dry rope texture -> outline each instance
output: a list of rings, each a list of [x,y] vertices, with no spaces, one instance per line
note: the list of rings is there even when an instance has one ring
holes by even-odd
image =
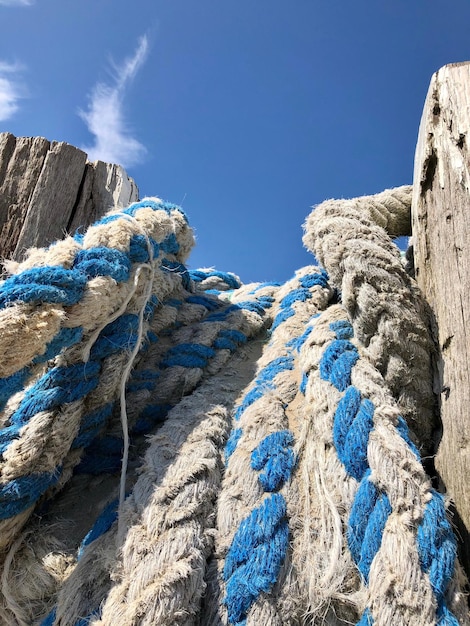
[[[456,557],[456,544],[443,496],[435,491],[420,459],[432,453],[435,419],[430,370],[431,347],[425,308],[390,236],[408,233],[411,188],[404,187],[369,197],[323,203],[308,217],[304,241],[324,267],[303,267],[289,282],[242,285],[236,275],[210,270],[188,271],[184,265],[194,240],[186,218],[178,207],[152,198],[112,212],[85,231],[43,250],[31,250],[23,264],[10,264],[11,276],[0,284],[0,342],[5,356],[0,368],[1,429],[0,434],[0,624],[26,626],[146,625],[231,626],[329,624],[451,626],[470,623],[462,590],[465,581]]]

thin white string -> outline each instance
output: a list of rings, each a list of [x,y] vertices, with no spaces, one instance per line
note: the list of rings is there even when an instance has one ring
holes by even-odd
[[[136,357],[140,350],[143,334],[145,308],[152,294],[155,276],[154,257],[154,250],[149,237],[145,230],[136,218],[123,212],[117,212],[112,215],[117,215],[132,223],[145,238],[149,256],[149,262],[140,264],[136,268],[131,291],[118,309],[91,334],[82,351],[82,360],[86,363],[89,359],[91,350],[104,328],[117,319],[126,311],[139,286],[140,276],[144,269],[151,270],[141,306],[139,308],[139,319],[137,340],[124,369],[121,376],[120,387],[120,416],[123,435],[123,454],[121,464],[121,471],[119,492],[118,527],[117,540],[119,544],[124,531],[122,517],[122,511],[125,498],[129,450],[130,444],[126,400],[126,384]]]
[[[140,349],[143,335],[144,317],[145,309],[152,294],[155,274],[153,247],[150,242],[150,238],[139,222],[132,216],[120,213],[121,215],[136,225],[145,238],[149,256],[149,263],[139,265],[135,271],[133,294],[136,292],[139,282],[139,278],[143,268],[151,270],[147,286],[144,295],[143,302],[140,307],[139,312],[138,336],[130,357],[122,373],[120,385],[120,414],[123,437],[123,453],[121,465],[120,487],[119,492],[118,523],[117,541],[119,546],[124,533],[122,512],[125,497],[129,450],[130,443],[129,436],[126,396],[126,384],[134,363],[136,357]]]
[[[82,359],[85,363],[89,360],[91,349],[96,342],[100,334],[105,327],[120,317],[126,310],[129,303],[135,294],[138,284],[138,280],[135,280],[140,269],[145,268],[152,270],[151,266],[147,264],[142,264],[137,267],[133,287],[131,291],[117,311],[116,311],[99,326],[93,332],[82,350]]]
[[[124,445],[121,469],[119,500],[118,533],[117,538],[120,543],[121,535],[123,530],[122,525],[122,509],[125,498],[125,490],[127,471],[129,448],[129,438],[128,423],[126,401],[126,383],[134,363],[134,361],[140,349],[143,333],[144,316],[145,308],[152,294],[153,283],[153,279],[155,271],[151,266],[145,266],[150,269],[152,273],[147,286],[144,298],[144,302],[139,311],[139,329],[136,343],[124,370],[121,378],[120,391],[120,402],[121,422],[123,434]],[[144,266],[140,266],[136,273],[135,280],[137,284],[140,275],[140,271]]]

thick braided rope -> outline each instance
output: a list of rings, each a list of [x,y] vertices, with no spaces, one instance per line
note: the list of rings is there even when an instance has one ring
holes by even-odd
[[[84,442],[74,442],[83,413],[90,413],[99,426],[109,414],[111,401],[117,397],[120,381],[131,351],[142,336],[138,328],[144,320],[138,316],[149,297],[141,298],[154,289],[161,296],[172,291],[181,280],[181,272],[169,271],[167,266],[181,263],[166,258],[181,253],[175,233],[178,229],[172,221],[175,206],[163,208],[162,203],[149,199],[131,207],[122,213],[107,215],[83,237],[84,247],[73,259],[77,266],[67,271],[59,265],[25,269],[2,284],[2,295],[10,313],[30,301],[41,310],[41,300],[57,299],[71,303],[63,283],[57,288],[57,277],[66,272],[73,293],[73,280],[83,287],[81,294],[89,306],[88,315],[93,321],[95,311],[101,303],[91,283],[104,279],[92,277],[105,271],[117,290],[119,280],[129,279],[130,288],[124,302],[114,300],[114,311],[106,311],[112,322],[106,326],[98,317],[99,326],[89,319],[88,329],[95,328],[95,336],[83,336],[83,326],[74,338],[82,341],[71,346],[69,340],[66,351],[58,358],[55,366],[32,382],[24,392],[13,395],[4,412],[4,427],[0,435],[1,458],[0,465],[0,512],[3,546],[7,545],[16,531],[27,518],[36,500],[60,479],[65,482],[81,453],[72,453],[72,462],[64,462],[70,448],[79,448]],[[170,227],[174,230],[158,243],[151,235],[161,238]],[[54,340],[54,350],[60,350],[65,346]],[[183,248],[187,246],[187,231],[184,227]],[[104,242],[115,244],[116,248],[103,247]],[[113,261],[111,277],[109,267],[109,257]],[[165,228],[158,227],[158,220],[163,221]],[[88,286],[84,281],[86,276],[91,277]],[[56,356],[47,349],[49,359]],[[154,300],[158,303],[158,295],[153,293]],[[142,230],[146,224],[150,233]],[[71,306],[71,318],[76,318]],[[164,258],[154,257],[162,252]]]
[[[237,289],[241,286],[240,279],[235,274],[228,272],[223,272],[208,268],[206,269],[199,269],[190,271],[191,278],[198,286],[200,290],[212,292],[231,291],[229,290]]]
[[[2,366],[11,375],[0,380],[0,399],[4,400],[21,389],[31,370],[22,366],[32,360],[34,365],[51,359],[62,349],[74,344],[89,332],[100,328],[128,302],[135,290],[133,275],[137,268],[148,262],[150,253],[155,261],[156,283],[154,296],[162,300],[175,288],[171,279],[178,261],[184,260],[189,251],[192,235],[184,217],[175,206],[149,199],[130,207],[123,212],[110,214],[89,229],[85,236],[80,236],[81,246],[71,237],[44,250],[35,250],[26,261],[17,267],[18,273],[0,284],[0,306],[4,315],[1,338],[5,356]],[[64,328],[57,333],[55,317],[63,318]],[[37,341],[41,340],[42,334],[53,335],[51,339],[37,347]],[[34,321],[38,315],[41,320],[41,333],[37,330]],[[51,318],[49,302],[59,305]],[[15,360],[22,359],[13,369],[8,363]],[[23,349],[24,342],[28,344],[27,349]]]
[[[213,549],[214,505],[220,487],[223,459],[221,454],[230,426],[230,410],[240,390],[240,381],[236,374],[243,362],[239,360],[209,380],[189,399],[180,403],[171,417],[178,420],[178,428],[169,423],[167,431],[159,433],[151,443],[144,468],[144,476],[136,485],[125,512],[129,527],[122,550],[122,563],[119,572],[119,582],[113,586],[102,609],[101,619],[91,622],[96,625],[116,624],[132,625],[145,606],[144,616],[139,622],[143,625],[159,624],[166,625],[195,623],[200,610],[200,601],[205,589],[204,577],[207,558]],[[175,435],[185,439],[184,446],[159,485],[163,462],[155,462],[169,442],[174,451]],[[183,413],[191,416],[191,423],[200,416],[196,407],[199,400],[205,421],[196,429],[192,423],[187,425],[192,431],[190,436],[185,435]],[[141,545],[144,540],[148,550],[148,558],[141,558]],[[156,573],[152,580],[148,580],[148,570]],[[215,405],[209,401],[210,396],[218,398]],[[218,434],[207,433],[208,429]]]
[[[314,329],[301,349],[301,363],[307,378],[306,391],[309,409],[317,425],[315,434],[317,446],[324,446],[329,462],[313,457],[309,470],[316,474],[324,492],[320,494],[347,529],[346,537],[339,526],[331,523],[331,510],[326,523],[319,526],[336,537],[326,539],[326,544],[346,543],[366,587],[364,595],[349,598],[362,614],[359,624],[427,624],[452,625],[468,623],[465,601],[459,590],[459,572],[455,570],[456,542],[448,520],[442,496],[433,490],[420,461],[419,452],[409,438],[408,429],[380,374],[361,353],[352,336],[353,330],[340,305],[331,307],[316,320]],[[332,562],[331,570],[341,573],[340,551],[323,552],[321,557]],[[343,489],[337,490],[338,471],[331,471],[336,454],[344,468]],[[314,587],[321,588],[317,580],[318,570],[312,566],[309,571],[314,579]],[[313,544],[312,552],[324,546]]]
[[[298,427],[295,448],[297,459],[297,466],[292,478],[291,495],[288,501],[288,512],[292,529],[291,552],[291,567],[294,573],[297,589],[293,590],[299,597],[301,623],[328,624],[332,626],[355,623],[357,616],[357,605],[363,601],[363,591],[355,565],[348,550],[344,546],[344,511],[350,509],[356,488],[345,471],[331,442],[331,411],[324,397],[312,394],[309,362],[313,359],[311,338],[314,328],[317,336],[319,332],[316,326],[334,305],[330,306],[324,313],[320,312],[310,317],[301,340],[294,345],[298,363],[300,385],[297,401],[290,411],[295,412]]]
[[[134,623],[136,611],[140,615],[142,603],[147,607],[143,623],[152,623],[152,616],[160,623],[178,623],[180,613],[195,614],[204,586],[202,580],[204,555],[207,550],[204,524],[210,523],[211,502],[207,499],[209,493],[215,494],[214,486],[209,492],[204,485],[218,479],[209,470],[214,467],[212,460],[206,474],[199,476],[209,449],[216,457],[221,455],[210,440],[207,422],[211,422],[218,432],[224,432],[229,426],[228,419],[222,424],[220,403],[226,398],[231,398],[235,388],[239,393],[240,377],[232,365],[210,378],[200,389],[182,401],[169,413],[168,418],[151,444],[139,479],[130,498],[126,502],[124,527],[129,524],[122,549],[122,565],[116,560],[114,579],[119,578],[120,583],[110,594],[104,605],[102,620],[104,624],[117,620],[124,625]],[[100,580],[101,597],[95,597],[97,607],[106,596],[103,591],[103,581],[109,580],[110,571],[103,570],[103,561],[92,557],[97,547],[92,544],[86,549],[75,571],[61,592],[55,614],[56,624],[74,623],[90,601],[87,591],[95,580]],[[248,339],[259,332],[263,324],[261,311],[256,307],[254,312],[245,306],[230,312],[244,315],[243,329]],[[103,541],[114,556],[116,551],[116,528],[108,533],[107,539],[101,536],[99,552],[103,551]],[[203,434],[207,440],[192,430],[201,416],[201,407],[205,407]],[[216,395],[218,409],[207,412],[207,407]],[[183,447],[176,458],[175,440]],[[158,573],[158,580],[150,580],[149,571]],[[163,487],[159,487],[155,472],[162,476]],[[200,504],[185,503],[185,498],[196,499]],[[149,558],[137,559],[136,554],[142,555],[146,549]],[[231,354],[236,346],[225,346],[224,350]],[[238,369],[244,362],[238,357]],[[182,445],[187,436],[189,441]]]
[[[144,419],[137,422],[137,435],[148,431],[157,423],[163,419],[171,407],[170,400],[175,404],[184,392],[189,394],[204,374],[212,376],[238,347],[272,321],[272,317],[268,313],[272,303],[272,286],[257,285],[254,290],[252,285],[238,290],[228,305],[214,296],[190,295],[186,292],[187,299],[165,303],[157,310],[151,326],[161,332],[172,329],[162,327],[162,318],[168,322],[167,309],[183,314],[184,322],[199,319],[199,323],[190,325],[192,337],[205,335],[205,339],[212,342],[213,348],[202,344],[179,343],[171,336],[171,355],[165,353],[156,359],[157,370],[161,360],[165,362],[164,372],[168,371],[168,358],[178,358],[177,364],[173,364],[173,369],[179,368],[181,376],[172,376],[176,382],[185,376],[185,372],[192,372],[184,386],[178,383],[176,393],[173,385],[159,384],[155,390],[155,377],[151,376],[149,351],[145,352],[144,376],[139,376],[139,370],[135,371],[128,386],[145,384],[147,401]],[[88,446],[87,455],[78,467],[78,471],[95,472],[117,471],[120,467],[122,452],[122,433],[112,436],[98,437]],[[82,443],[94,435],[95,424],[90,424],[84,420],[76,439]],[[173,334],[183,332],[185,328],[180,328],[181,320],[173,316],[170,326],[175,325],[176,329]],[[132,391],[127,398],[130,406],[135,406]],[[131,442],[137,456],[141,448],[135,448],[137,441],[132,438]],[[11,568],[8,580],[13,580],[17,569]],[[201,363],[201,353],[208,349],[212,354],[204,354],[204,363]],[[108,428],[115,432],[117,427],[111,421]],[[21,558],[16,558],[17,568],[21,568]],[[5,597],[11,595],[10,590],[4,592]],[[5,586],[11,589],[12,585],[7,582]],[[228,277],[232,283],[233,275]],[[177,350],[179,344],[183,349]],[[160,384],[166,381],[158,380]]]
[[[174,263],[186,261],[194,242],[186,217],[177,206],[156,199],[148,198],[122,211],[112,211],[87,230],[85,234],[67,238],[45,249],[33,249],[26,260],[15,267],[15,274],[0,283],[0,349],[4,357],[0,369],[1,379],[16,375],[36,357],[40,357],[49,349],[50,359],[64,346],[67,333],[61,342],[56,336],[61,327],[89,332],[106,322],[126,299],[132,287],[130,275],[135,264],[149,262],[148,240],[153,248],[153,256],[162,270],[175,271]],[[0,390],[9,383],[2,379]],[[161,299],[166,294],[155,294]],[[164,262],[167,255],[170,263]]]
[[[432,390],[431,362],[432,344],[427,325],[427,312],[414,282],[404,271],[397,248],[391,241],[384,228],[392,235],[408,234],[411,193],[411,187],[401,187],[378,194],[349,200],[329,200],[316,207],[306,221],[304,243],[316,256],[327,271],[333,286],[340,290],[342,302],[353,325],[355,335],[364,348],[371,361],[383,376],[404,417],[420,443],[425,454],[433,451],[432,433],[434,426],[434,398]],[[413,368],[408,367],[412,360]]]
[[[213,563],[202,619],[202,624],[286,624],[286,613],[276,600],[278,586],[282,584],[280,573],[288,558],[289,530],[285,492],[294,468],[295,456],[293,452],[294,434],[290,429],[286,409],[297,394],[299,384],[294,375],[293,340],[303,333],[305,323],[317,309],[326,306],[331,293],[327,285],[325,273],[311,267],[305,269],[280,289],[278,312],[273,323],[271,339],[260,360],[257,376],[235,412],[235,424],[226,448],[227,467],[218,504],[216,548],[217,559]]]
[[[162,306],[155,316],[149,330],[156,338],[141,357],[143,369],[136,368],[128,384],[129,426],[132,435],[142,435],[149,431],[159,422],[164,420],[169,410],[179,402],[182,396],[191,393],[201,380],[218,372],[234,351],[271,321],[269,309],[273,300],[271,287],[259,289],[254,296],[248,292],[252,289],[248,286],[238,289],[229,302],[215,295],[203,296],[197,293],[182,299],[173,299]],[[122,436],[120,424],[114,420],[100,438],[93,441],[78,469],[85,472],[114,471],[120,466],[122,446]],[[162,316],[168,322],[168,308],[174,314],[173,323],[160,332]]]
[[[190,276],[180,262],[166,257],[164,273],[178,277],[165,302],[148,300],[144,282],[133,276],[135,289],[99,336],[53,338],[51,356],[66,348],[55,364],[71,364],[87,343],[88,363],[99,362],[99,385],[109,362],[108,382],[101,388],[116,397],[119,379],[111,370],[126,371],[136,329],[133,319],[147,301],[145,328],[139,328],[139,336],[147,338],[128,388],[131,395],[145,392],[151,414],[136,429],[137,435],[153,428],[164,406],[180,402],[169,414],[164,439],[154,436],[142,474],[126,507],[127,521],[118,533],[116,504],[107,508],[83,542],[77,566],[62,557],[60,578],[64,581],[57,608],[43,624],[130,623],[163,623],[195,624],[204,587],[203,570],[212,548],[214,500],[220,481],[220,451],[226,436],[227,416],[235,399],[234,372],[223,366],[243,340],[239,317],[266,314],[258,330],[275,315],[272,339],[259,363],[258,376],[238,406],[236,424],[226,449],[227,471],[219,503],[216,557],[208,569],[209,587],[201,618],[203,624],[248,623],[297,624],[307,622],[378,624],[400,623],[453,625],[468,623],[455,566],[455,544],[441,497],[431,489],[400,413],[406,417],[429,449],[428,424],[416,407],[428,395],[420,377],[426,374],[421,351],[427,342],[409,333],[401,353],[395,344],[397,330],[407,332],[422,313],[419,299],[395,266],[396,254],[384,234],[358,212],[362,204],[375,221],[397,233],[403,228],[407,193],[394,190],[372,198],[339,202],[326,217],[332,221],[319,235],[333,256],[339,250],[339,270],[332,264],[353,328],[338,306],[312,320],[312,314],[326,305],[331,293],[320,270],[307,270],[299,284],[281,287],[278,304],[270,308],[277,286],[239,289],[235,277],[210,270],[193,273],[193,280],[207,291],[188,295]],[[118,440],[117,421],[109,413],[94,431],[93,422],[78,431],[88,447],[104,429]],[[0,608],[5,623],[31,624],[15,594],[9,597],[9,610]],[[392,317],[393,307],[380,308],[397,290],[399,298],[408,297],[404,321]],[[163,575],[157,581],[149,575],[154,554],[163,556],[157,568]],[[82,453],[77,448],[64,457],[69,472]],[[132,431],[145,411],[143,400],[128,423]],[[43,364],[35,363],[26,376],[41,381]],[[93,387],[82,396],[84,404],[95,395],[98,409],[105,406]],[[406,362],[407,349],[417,360],[416,381]],[[127,557],[116,561],[116,539],[128,548]],[[224,399],[211,414],[206,405],[216,394]],[[21,395],[8,401],[10,415],[21,406]],[[11,564],[22,549],[17,541],[7,559]],[[406,390],[400,394],[397,384],[398,371],[404,378]],[[365,307],[375,305],[369,326]],[[9,588],[6,568],[2,577],[2,588]],[[72,407],[71,411],[78,425],[80,409]],[[106,611],[100,619],[99,606],[105,598]],[[377,251],[383,235],[386,253]],[[380,352],[391,346],[393,359]],[[149,555],[140,566],[145,545]],[[116,581],[110,592],[110,572]],[[151,369],[145,366],[151,354]],[[117,340],[118,349],[108,347]]]
[[[156,362],[165,361],[164,372],[168,371],[168,357],[177,358],[177,363],[173,365],[173,369],[179,369],[179,375],[172,376],[177,383],[176,395],[173,384],[159,384],[153,397],[147,397],[148,402],[145,412],[145,424],[138,423],[137,435],[148,431],[157,423],[163,419],[171,407],[170,400],[175,403],[180,400],[182,393],[190,393],[204,375],[213,375],[236,349],[273,320],[267,313],[272,302],[272,287],[265,288],[258,284],[255,294],[251,294],[253,287],[240,288],[228,306],[211,296],[205,300],[200,296],[189,296],[190,303],[179,300],[180,311],[184,310],[185,321],[201,317],[201,308],[207,313],[195,326],[190,324],[191,333],[193,337],[210,340],[214,348],[201,344],[172,342],[171,355],[165,354]],[[87,456],[78,467],[78,471],[117,471],[120,467],[122,452],[122,434],[95,439],[88,447]],[[82,428],[76,438],[82,442],[94,434],[94,429],[87,422],[82,422]],[[177,311],[173,303],[161,306],[159,311],[163,313],[167,307]],[[204,353],[204,363],[200,362],[201,353],[207,350],[212,354]],[[17,570],[12,569],[9,575],[10,580],[14,577]],[[154,320],[161,325],[158,311]],[[131,392],[128,397],[129,404],[133,404]],[[144,374],[148,377],[151,370],[147,369]],[[185,326],[174,331],[181,333]],[[214,301],[218,312],[214,315]],[[134,374],[142,382],[137,370]],[[146,368],[151,365],[146,358]],[[17,568],[22,566],[19,558]],[[152,388],[155,380],[150,380]],[[133,438],[132,443],[134,448],[136,443]],[[186,384],[180,384],[183,378]],[[110,422],[110,428],[116,430]],[[138,447],[134,455],[138,454]],[[180,345],[183,349],[177,350]],[[187,314],[191,311],[193,316]]]
[[[233,324],[242,312],[246,319],[245,326],[251,318],[252,330],[258,331],[260,327],[257,321],[253,326],[254,314],[259,315],[260,309],[259,302],[263,302],[266,306],[271,304],[272,297],[267,295],[265,291],[272,292],[272,286],[259,285],[256,287],[247,287],[244,291],[240,290],[231,297],[232,305],[231,309],[228,313],[224,311],[216,313],[212,321],[212,325],[226,323],[228,319]],[[295,294],[291,294],[291,301],[289,304],[287,298],[283,300],[279,321],[283,318],[293,313],[292,305],[297,300],[301,301],[310,295],[307,288],[304,288]],[[62,607],[60,605],[55,615],[68,615],[64,619],[63,623],[68,623],[72,620],[73,613],[67,612],[67,604],[71,605],[71,595],[65,587],[63,593],[61,593]],[[80,562],[73,577],[73,585],[75,592],[73,596],[76,602],[80,594],[76,592],[78,572],[82,569]],[[101,581],[107,577],[103,573],[93,578],[93,574],[91,574],[93,580],[100,579]],[[127,578],[131,580],[135,579],[135,573],[130,572]],[[318,273],[317,281],[325,282],[324,277]],[[81,561],[85,564],[83,567],[88,570],[89,564],[85,561]],[[130,559],[130,565],[136,564],[135,560]],[[135,549],[131,543],[129,548],[131,551]],[[115,598],[110,606],[113,607],[116,602]],[[142,542],[139,542],[139,549],[142,549]],[[86,576],[90,579],[90,574],[87,570]],[[308,276],[306,276],[304,282],[308,280]],[[246,298],[251,295],[251,300]],[[77,610],[75,605],[75,616]],[[174,594],[170,593],[171,598]],[[245,293],[249,290],[249,294]]]

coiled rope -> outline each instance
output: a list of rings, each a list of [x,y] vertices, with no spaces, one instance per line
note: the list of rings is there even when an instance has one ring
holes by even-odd
[[[184,264],[194,240],[185,215],[175,206],[152,198],[110,213],[80,236],[69,237],[45,250],[33,250],[0,286],[0,343],[6,355],[0,370],[0,398],[3,407],[0,437],[1,621],[6,624],[55,626],[176,624],[214,626],[330,624],[451,626],[470,623],[462,590],[464,582],[444,498],[434,490],[420,460],[433,452],[434,405],[430,369],[431,346],[425,306],[390,237],[408,232],[411,189],[406,187],[363,198],[322,203],[307,220],[304,241],[324,266],[302,268],[289,282],[242,285],[236,276],[211,269],[188,271]]]

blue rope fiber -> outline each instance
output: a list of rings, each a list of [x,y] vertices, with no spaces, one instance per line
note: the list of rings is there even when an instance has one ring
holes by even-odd
[[[263,487],[265,492],[273,492],[279,490],[290,476],[295,464],[295,457],[292,447],[294,440],[292,433],[287,430],[272,433],[263,439],[257,447],[252,453],[251,460],[251,465],[252,469],[262,471],[258,476],[259,481]]]
[[[218,277],[224,282],[232,289],[237,289],[241,287],[241,283],[235,275],[231,273],[222,272],[214,270],[190,270],[189,274],[192,280],[197,283],[201,282],[211,277]]]
[[[288,344],[298,355],[302,347],[314,329],[314,325],[315,321],[320,315],[320,313],[315,313],[311,318],[308,323],[307,327],[300,337],[292,339]],[[301,381],[299,387],[300,392],[305,396],[309,377],[307,372],[302,371],[301,374]]]
[[[456,539],[446,515],[445,504],[443,496],[433,490],[433,497],[426,506],[422,520],[418,528],[418,548],[422,569],[428,574],[431,585],[438,604],[437,612],[438,626],[458,626],[458,622],[454,615],[450,612],[446,604],[445,595],[454,573],[455,562],[457,555],[457,548]]]
[[[281,286],[281,282],[270,281],[269,282],[265,282],[261,283],[258,285],[251,291],[248,293],[251,295],[255,294],[260,290],[267,287],[277,287]]]
[[[240,439],[244,431],[240,428],[232,429],[231,433],[227,441],[225,448],[224,454],[225,464],[227,465],[229,459],[235,450]]]
[[[160,252],[160,245],[152,238],[148,237],[148,238],[143,235],[133,235],[129,243],[129,258],[134,263],[145,263],[150,261],[149,244],[150,243],[152,250],[152,258],[154,259],[158,257]]]
[[[369,399],[363,399],[359,391],[354,386],[349,386],[338,404],[334,419],[333,438],[339,459],[344,465],[349,475],[353,476],[357,481],[361,480],[368,468],[367,449],[369,434],[373,428],[373,418],[375,407]]]
[[[22,476],[5,484],[0,487],[0,520],[7,519],[16,515],[27,509],[35,503],[47,489],[55,484],[60,476],[61,468],[57,468],[56,471],[49,473],[39,473]]]
[[[74,473],[79,474],[88,474],[97,475],[105,473],[114,473],[120,470],[122,462],[122,457],[124,446],[122,437],[106,436],[102,436],[94,439],[88,447],[85,454],[78,465],[74,468]]]
[[[110,437],[99,436],[112,410],[112,405],[105,407],[82,419],[82,426],[72,447],[78,447],[78,441],[85,444],[86,452],[81,461],[75,469],[75,473],[84,473],[97,474],[105,472],[111,473],[120,471],[123,439],[112,437],[113,444],[110,451]],[[233,353],[239,346],[247,341],[246,335],[237,329],[221,329],[214,340],[212,346],[193,343],[179,344],[169,349],[158,364],[161,369],[177,366],[205,368],[216,354],[216,350],[226,349]],[[101,357],[108,356],[110,351],[133,346],[132,336],[137,320],[136,316],[123,316],[105,328],[96,344],[95,353],[92,349],[92,357]],[[172,405],[163,403],[155,405],[147,405],[141,412],[130,432],[131,439],[148,433],[159,423],[165,419]],[[133,374],[127,386],[129,392],[145,389],[152,391],[158,382],[161,373],[150,370],[136,371]],[[218,307],[223,303],[205,296],[189,296],[185,302],[203,305],[208,312],[215,309],[214,302]],[[183,304],[182,300],[169,299],[163,303],[178,308]],[[266,306],[272,306],[269,301]]]
[[[373,626],[373,619],[369,609],[366,609],[363,614],[356,626]]]
[[[153,318],[156,309],[159,303],[159,301],[156,295],[152,294],[148,300],[145,305],[144,312],[144,320],[149,323]]]
[[[292,306],[297,302],[304,302],[312,297],[311,290],[313,287],[318,286],[324,288],[328,287],[328,276],[325,270],[322,269],[317,272],[311,274],[307,274],[299,279],[300,287],[292,291],[284,298],[280,304],[279,311],[274,321],[271,331],[272,332],[280,325],[295,314],[295,310]]]
[[[103,429],[109,418],[111,417],[114,405],[114,402],[110,402],[83,417],[80,426],[79,431],[72,443],[71,449],[87,448]]]
[[[177,254],[180,248],[179,244],[174,233],[169,234],[160,245],[160,247],[165,254]]]
[[[76,255],[73,265],[73,269],[83,274],[87,280],[100,276],[108,276],[119,282],[123,282],[128,281],[131,267],[131,260],[128,254],[115,249],[99,246],[81,250]]]
[[[229,623],[235,626],[243,626],[246,622],[246,614],[261,592],[269,592],[276,581],[288,547],[289,531],[286,516],[286,505],[284,497],[277,492],[267,497],[260,506],[242,521],[235,535],[225,561],[223,575],[226,582],[226,595],[224,602],[227,607]]]
[[[72,626],[88,626],[93,618],[99,618],[101,614],[100,609],[94,611],[87,616],[76,621]],[[49,615],[41,622],[40,626],[53,626],[56,618],[56,609],[53,609]]]
[[[79,342],[82,338],[83,334],[83,329],[79,326],[74,328],[62,328],[46,347],[45,353],[34,358],[32,363],[36,364],[45,362],[54,358],[61,350],[72,346]]]
[[[20,301],[28,303],[33,302],[58,303],[66,305],[76,304],[81,299],[87,282],[86,275],[76,271],[54,266],[46,266],[48,267],[32,268],[24,271],[5,280],[0,286],[0,310],[13,302]]]
[[[292,370],[294,366],[294,360],[292,356],[282,356],[274,359],[258,373],[255,379],[253,388],[245,395],[241,403],[237,408],[235,412],[234,418],[238,421],[245,410],[266,393],[266,391],[274,389],[273,379],[281,372],[287,370]]]
[[[54,608],[43,621],[42,621],[40,626],[53,626],[56,616],[56,609]]]
[[[169,214],[174,210],[180,213],[184,219],[187,224],[188,222],[187,216],[180,206],[166,201],[155,201],[147,198],[140,201],[131,204],[128,208],[124,209],[123,213],[128,214],[134,216],[139,209],[146,208],[150,208],[156,211],[160,210],[164,210]]]
[[[167,259],[166,257],[161,260],[161,269],[166,272],[176,274],[181,277],[182,283],[183,288],[189,290],[191,285],[191,279],[188,271],[186,267],[181,263]]]
[[[143,370],[134,370],[131,375],[129,381],[126,386],[126,391],[130,393],[143,390],[153,390],[160,376],[160,373],[152,370],[145,369]]]
[[[106,506],[96,520],[93,526],[85,536],[80,545],[77,552],[77,560],[81,560],[87,546],[107,532],[118,518],[119,499],[115,499]],[[100,611],[97,609],[85,617],[75,622],[74,626],[87,626],[93,617],[99,616]],[[54,608],[45,619],[41,622],[41,626],[53,626],[56,616],[56,608]]]
[[[177,366],[192,368],[203,368],[207,366],[209,359],[214,357],[216,353],[213,348],[201,344],[189,343],[183,343],[169,349],[165,356],[160,363],[160,368],[165,368]]]
[[[225,321],[233,311],[243,310],[251,311],[261,316],[265,315],[267,309],[271,308],[273,299],[264,296],[260,296],[254,300],[250,300],[236,303],[229,306],[223,311],[211,314],[201,321],[206,322]]]
[[[0,379],[0,412],[4,408],[9,398],[14,394],[22,389],[31,374],[31,371],[29,367],[24,367],[13,374],[7,377]]]
[[[139,435],[146,434],[157,424],[165,420],[169,412],[174,406],[168,403],[162,403],[164,404],[151,405],[147,405],[143,411],[140,414],[131,431],[131,435]]]
[[[191,304],[196,304],[204,306],[208,311],[213,311],[219,309],[224,305],[220,301],[215,298],[204,295],[194,295],[189,297],[185,300]]]
[[[102,246],[79,250],[76,255],[70,269],[57,266],[48,266],[28,269],[3,281],[0,285],[0,309],[15,302],[37,302],[61,304],[67,306],[77,304],[83,296],[88,281],[99,276],[108,276],[119,282],[128,281],[132,264],[150,261],[148,245],[152,246],[153,258],[157,258],[161,249],[167,254],[178,254],[179,246],[174,233],[170,233],[159,245],[154,239],[139,235],[130,237],[128,253]],[[37,357],[32,363],[37,363],[54,358],[63,349],[79,341],[81,337],[82,329],[61,329],[55,338],[47,346],[46,354]],[[23,368],[0,381],[0,410],[3,409],[8,397],[22,389],[29,376],[29,369]],[[169,213],[173,210],[177,210],[188,220],[180,208],[170,203],[145,200],[126,208],[122,213],[134,216],[137,210],[143,208],[162,209]],[[179,263],[164,258],[164,270],[169,271],[179,271],[185,285],[189,287],[189,276],[185,267]],[[106,224],[122,218],[120,214],[106,216],[94,224],[94,226]],[[83,235],[76,234],[75,240],[83,242]],[[150,307],[157,305],[150,303]]]
[[[87,546],[109,530],[118,517],[119,500],[115,499],[106,506],[96,520],[93,526],[83,539],[79,547],[77,554],[77,558],[80,560]]]
[[[251,455],[251,468],[258,472],[258,480],[265,493],[272,493],[239,526],[226,557],[223,575],[227,587],[224,602],[227,607],[229,623],[233,626],[245,626],[248,612],[262,592],[268,593],[276,582],[288,548],[289,530],[286,515],[286,503],[283,495],[278,492],[289,479],[297,461],[293,452],[294,437],[288,429],[271,433],[262,439]],[[268,392],[276,388],[275,379],[280,373],[294,368],[293,350],[299,350],[311,331],[309,326],[300,338],[288,341],[285,347],[287,353],[274,359],[258,373],[252,387],[235,411],[234,417],[237,422],[246,409]],[[295,302],[305,301],[313,296],[309,290],[317,286],[327,287],[327,272],[303,276],[299,281],[301,287],[294,289],[284,297],[280,304],[280,311],[274,320],[273,329],[296,313],[292,307]],[[232,431],[225,448],[225,460],[227,464],[243,433],[241,428],[237,427]]]
[[[357,349],[350,341],[341,339],[335,339],[327,348],[320,362],[320,377],[330,382],[340,391],[344,391],[351,383],[351,372],[353,367],[358,360],[359,356]]]
[[[247,339],[246,335],[240,331],[227,329],[225,330],[221,330],[218,335],[213,344],[214,347],[218,349],[227,349],[232,353],[242,344],[246,343]]]
[[[124,350],[131,352],[135,346],[138,338],[139,328],[139,320],[138,315],[132,314],[124,314],[106,326],[100,334],[97,340],[93,345],[90,352],[90,359],[98,361]]]
[[[27,390],[18,408],[10,417],[10,428],[18,430],[28,422],[30,418],[40,412],[53,410],[62,404],[73,402],[82,398],[96,387],[98,383],[97,377],[100,367],[98,363],[91,361],[67,366],[60,366],[52,368],[34,384],[31,388]],[[5,448],[0,447],[0,452],[4,452]]]
[[[347,532],[348,544],[352,557],[367,585],[371,564],[380,547],[385,526],[392,509],[388,496],[371,481],[367,453],[369,436],[374,426],[375,405],[368,399],[363,398],[361,392],[351,384],[351,371],[359,357],[356,347],[349,340],[353,335],[352,326],[347,320],[340,320],[329,325],[336,337],[324,351],[319,367],[321,379],[328,381],[343,393],[335,412],[333,427],[333,439],[336,451],[348,474],[360,482],[350,513]],[[427,505],[417,531],[417,542],[422,570],[428,574],[437,602],[437,616],[439,626],[456,626],[458,622],[446,606],[445,594],[453,575],[456,556],[456,541],[446,515],[443,497],[433,490],[431,499]],[[419,461],[421,456],[412,442],[405,421],[400,416],[396,428]],[[372,614],[367,609],[356,626],[369,626],[373,624]]]
[[[328,275],[325,269],[319,268],[318,267],[317,271],[311,274],[307,274],[299,278],[299,282],[302,288],[312,289],[315,286],[319,286],[323,288],[328,288],[329,286],[328,279],[329,281]]]

